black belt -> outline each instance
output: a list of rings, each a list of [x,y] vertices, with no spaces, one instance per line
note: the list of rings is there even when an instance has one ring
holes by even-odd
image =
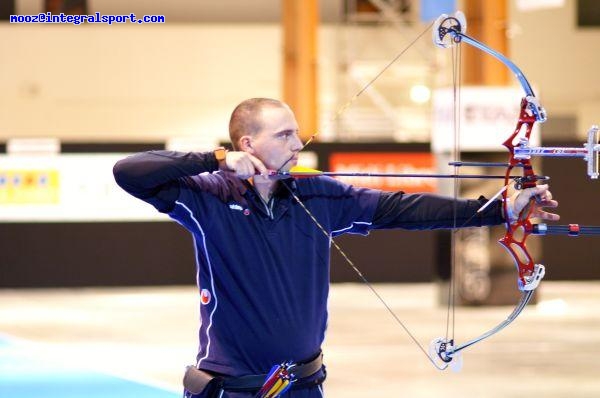
[[[250,375],[235,377],[225,377],[215,376],[204,370],[198,369],[194,366],[188,366],[185,373],[183,381],[184,388],[192,394],[199,394],[205,390],[209,384],[216,390],[220,390],[242,392],[249,392],[258,391],[263,385],[268,374]],[[316,358],[307,362],[296,364],[291,371],[298,381],[294,383],[292,389],[305,388],[314,385],[320,385],[325,379],[325,373],[323,370],[323,376],[310,381],[304,382],[301,380],[317,374],[323,366],[322,353],[319,353]]]

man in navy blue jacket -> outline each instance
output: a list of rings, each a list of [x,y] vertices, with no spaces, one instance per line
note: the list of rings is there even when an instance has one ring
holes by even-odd
[[[117,183],[130,194],[149,203],[181,224],[191,232],[195,242],[201,321],[199,334],[200,344],[196,366],[189,369],[184,383],[189,397],[254,397],[274,365],[295,361],[289,372],[298,379],[285,396],[301,398],[322,397],[325,374],[320,351],[327,324],[327,301],[329,285],[329,253],[331,237],[347,232],[367,234],[370,229],[393,228],[417,229],[450,228],[454,225],[473,226],[497,225],[504,222],[500,201],[496,201],[484,211],[473,216],[486,200],[457,200],[430,194],[403,194],[353,187],[328,177],[278,179],[268,175],[271,170],[287,171],[296,164],[302,146],[294,113],[286,104],[273,99],[257,98],[244,101],[232,113],[229,129],[234,151],[191,152],[151,151],[130,156],[115,164],[114,173]],[[540,198],[534,210],[536,217],[554,220],[559,216],[542,210],[542,206],[556,207],[546,185],[521,191],[510,204],[515,215],[535,196]],[[286,370],[279,369],[279,383],[266,386],[274,391],[283,390]],[[327,234],[311,219],[306,210],[312,214]]]

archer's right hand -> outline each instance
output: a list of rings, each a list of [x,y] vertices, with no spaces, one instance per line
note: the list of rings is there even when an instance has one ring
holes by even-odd
[[[220,163],[219,168],[224,171],[228,171],[232,172],[241,179],[246,179],[256,175],[257,174],[264,175],[268,175],[268,170],[261,160],[247,152],[241,151],[231,151],[226,153],[225,161]]]

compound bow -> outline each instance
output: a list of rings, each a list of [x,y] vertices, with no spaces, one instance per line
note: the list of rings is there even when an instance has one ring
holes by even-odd
[[[460,162],[450,162],[451,166],[505,166],[504,186],[481,210],[498,197],[502,197],[502,209],[505,220],[506,233],[499,241],[513,259],[518,272],[518,287],[521,292],[521,298],[512,313],[501,323],[477,337],[460,344],[455,343],[454,337],[439,337],[430,342],[429,351],[424,348],[368,281],[335,241],[331,240],[333,245],[380,301],[396,321],[405,331],[438,370],[444,370],[450,367],[457,369],[461,366],[463,350],[499,332],[514,321],[530,301],[545,273],[545,267],[541,264],[536,264],[526,246],[528,235],[565,234],[573,236],[583,234],[600,234],[600,227],[572,225],[565,226],[534,224],[530,221],[536,198],[532,198],[529,204],[514,218],[511,213],[507,188],[514,183],[517,190],[535,187],[538,182],[549,178],[535,174],[531,160],[531,156],[580,157],[587,161],[589,177],[598,179],[598,161],[600,149],[598,142],[598,127],[594,126],[589,130],[587,143],[581,148],[529,147],[530,137],[535,123],[543,123],[547,118],[545,110],[540,104],[524,74],[512,61],[480,42],[466,35],[466,21],[463,12],[458,12],[451,16],[445,14],[439,17],[433,25],[433,41],[438,47],[446,48],[466,43],[494,57],[506,66],[514,73],[525,93],[521,101],[519,116],[515,130],[503,143],[509,153],[508,163]],[[417,40],[421,34],[336,113],[334,120]],[[338,173],[308,170],[281,172],[282,167],[273,173],[285,176],[302,177],[322,175],[341,175]],[[330,239],[329,234],[291,189],[284,184],[299,205],[301,205],[319,229]],[[455,174],[450,175],[428,175],[434,178],[461,178]],[[522,169],[522,175],[516,178],[512,173],[514,169]],[[303,150],[317,134],[316,132],[305,144]],[[484,176],[475,176],[475,178],[487,178]],[[355,176],[360,173],[348,173]]]
[[[583,157],[588,163],[588,173],[591,178],[598,179],[598,126],[593,126],[588,133],[588,141],[583,148],[559,148],[529,147],[530,137],[535,123],[544,123],[547,118],[546,113],[536,97],[527,79],[519,68],[509,59],[478,41],[466,35],[466,21],[463,12],[457,12],[453,16],[441,15],[433,26],[433,42],[440,47],[445,48],[462,43],[468,44],[494,57],[510,69],[518,80],[525,94],[521,101],[519,116],[514,132],[503,142],[509,153],[506,173],[505,188],[512,182],[508,179],[515,167],[522,169],[523,179],[517,184],[516,189],[534,188],[539,180],[534,171],[531,161],[531,156]],[[508,189],[501,189],[506,232],[499,242],[507,251],[513,260],[518,272],[518,287],[521,292],[521,298],[512,313],[498,325],[477,337],[457,345],[452,338],[435,338],[430,345],[430,354],[436,362],[438,369],[444,369],[456,359],[455,365],[460,366],[460,355],[461,351],[499,332],[515,320],[529,302],[545,273],[544,265],[535,263],[526,246],[528,235],[549,231],[545,224],[535,225],[530,222],[535,198],[531,198],[529,205],[524,208],[516,218],[511,216],[509,206]],[[485,166],[484,163],[455,162],[454,165],[474,165]],[[571,226],[569,231],[581,232],[581,228]]]

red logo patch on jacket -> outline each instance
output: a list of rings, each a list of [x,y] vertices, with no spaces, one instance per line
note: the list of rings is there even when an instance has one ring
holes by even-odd
[[[200,293],[200,298],[201,304],[206,305],[210,303],[211,299],[211,295],[210,291],[206,289],[202,289]]]

